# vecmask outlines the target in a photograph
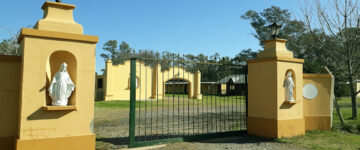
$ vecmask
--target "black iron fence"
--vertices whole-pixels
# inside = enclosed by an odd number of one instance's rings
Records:
[[[175,141],[189,141],[199,139],[242,134],[246,132],[247,100],[247,67],[244,65],[239,65],[215,63],[206,63],[182,61],[153,59],[139,59],[131,58],[130,89],[129,147],[135,147]]]

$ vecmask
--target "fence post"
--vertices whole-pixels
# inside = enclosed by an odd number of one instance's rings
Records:
[[[246,98],[245,96],[246,104],[246,120],[248,116],[248,65],[246,65],[245,68],[245,77],[246,91],[246,96],[245,94]]]
[[[136,100],[136,58],[131,58],[130,73],[130,109],[129,126],[129,147],[133,147],[133,146],[135,142],[135,118]]]

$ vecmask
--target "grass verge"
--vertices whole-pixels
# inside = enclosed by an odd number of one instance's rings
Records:
[[[153,105],[154,106],[158,105],[162,107],[163,106],[173,105],[173,104],[182,106],[183,105],[194,104],[192,103],[198,104],[202,104],[209,105],[213,104],[218,103],[218,105],[230,105],[240,104],[245,105],[245,97],[243,96],[214,96],[204,95],[202,99],[194,99],[192,98],[188,99],[186,95],[183,95],[180,94],[176,95],[166,95],[166,100],[158,99],[160,100],[154,99],[149,99],[145,101],[136,101],[136,106],[138,109],[140,105],[140,107],[144,108],[145,104],[149,106]],[[95,101],[95,107],[99,108],[120,109],[129,109],[130,105],[130,101],[128,100],[113,100],[111,101]]]
[[[351,149],[360,149],[360,135],[356,134],[349,133],[341,131],[327,131],[313,130],[315,131],[310,131],[306,132],[306,135],[299,136],[291,138],[286,138],[276,139],[277,142],[294,144],[300,146],[311,149],[320,150]]]

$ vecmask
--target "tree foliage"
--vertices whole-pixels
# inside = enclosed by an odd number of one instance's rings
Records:
[[[349,87],[352,104],[352,118],[355,119],[358,117],[357,111],[356,96],[360,91],[357,91],[354,85],[359,77],[360,71],[360,19],[360,5],[358,0],[332,0],[327,3],[323,3],[318,0],[314,1],[306,2],[305,6],[302,10],[305,17],[306,27],[320,48],[318,50],[323,61],[329,68],[332,71],[338,82],[347,82]]]
[[[16,40],[16,38],[11,38],[7,39],[3,39],[2,43],[1,41],[0,44],[0,55],[7,55],[18,56],[22,55],[22,53]]]
[[[236,74],[244,73],[244,70],[247,60],[255,58],[257,53],[250,50],[252,49],[246,49],[242,50],[233,58],[226,56],[221,58],[220,54],[216,53],[210,56],[202,54],[195,55],[191,54],[182,55],[167,51],[161,53],[151,50],[140,50],[136,51],[135,49],[131,48],[129,44],[123,41],[120,46],[116,40],[108,40],[103,46],[103,50],[106,51],[100,55],[105,61],[109,59],[112,60],[113,64],[119,64],[124,62],[132,57],[136,57],[141,59],[148,66],[154,67],[157,63],[161,65],[162,71],[167,70],[171,67],[175,66],[179,66],[184,67],[186,71],[193,72],[200,71],[202,74],[202,81],[210,81],[214,82],[229,75]],[[232,65],[239,66],[238,68],[232,66]],[[220,65],[225,64],[227,65]]]
[[[275,22],[282,24],[282,28],[279,34],[279,38],[283,38],[288,40],[286,44],[287,48],[293,52],[295,58],[301,58],[306,60],[304,66],[304,72],[309,73],[318,73],[323,72],[323,68],[319,60],[318,61],[316,56],[318,52],[317,49],[319,49],[309,32],[307,32],[306,27],[304,22],[299,20],[293,19],[289,11],[275,6],[265,9],[261,12],[257,12],[251,9],[241,16],[242,19],[249,20],[251,25],[254,29],[256,33],[253,33],[253,36],[259,40],[259,45],[264,46],[264,40],[271,40],[270,28],[267,26]]]

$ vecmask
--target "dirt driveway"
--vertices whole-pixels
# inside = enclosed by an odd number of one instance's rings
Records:
[[[157,150],[305,150],[305,148],[300,147],[288,144],[275,142],[271,140],[264,139],[252,136],[246,135],[244,136],[239,136],[223,138],[207,140],[203,141],[193,142],[184,142],[167,144],[165,147],[157,148]]]
[[[97,136],[96,141],[96,149],[102,150],[102,149],[106,150],[121,149],[127,148],[128,140],[128,133],[129,111],[126,109],[115,109],[95,108],[95,120],[94,131]],[[285,149],[297,149],[301,150],[302,148],[287,144],[275,142],[273,141],[256,137],[247,135],[243,136],[239,136],[215,139],[193,142],[188,142],[172,143],[168,144],[164,147],[158,148],[156,149],[163,150],[207,150],[230,149],[251,149],[258,150]]]

